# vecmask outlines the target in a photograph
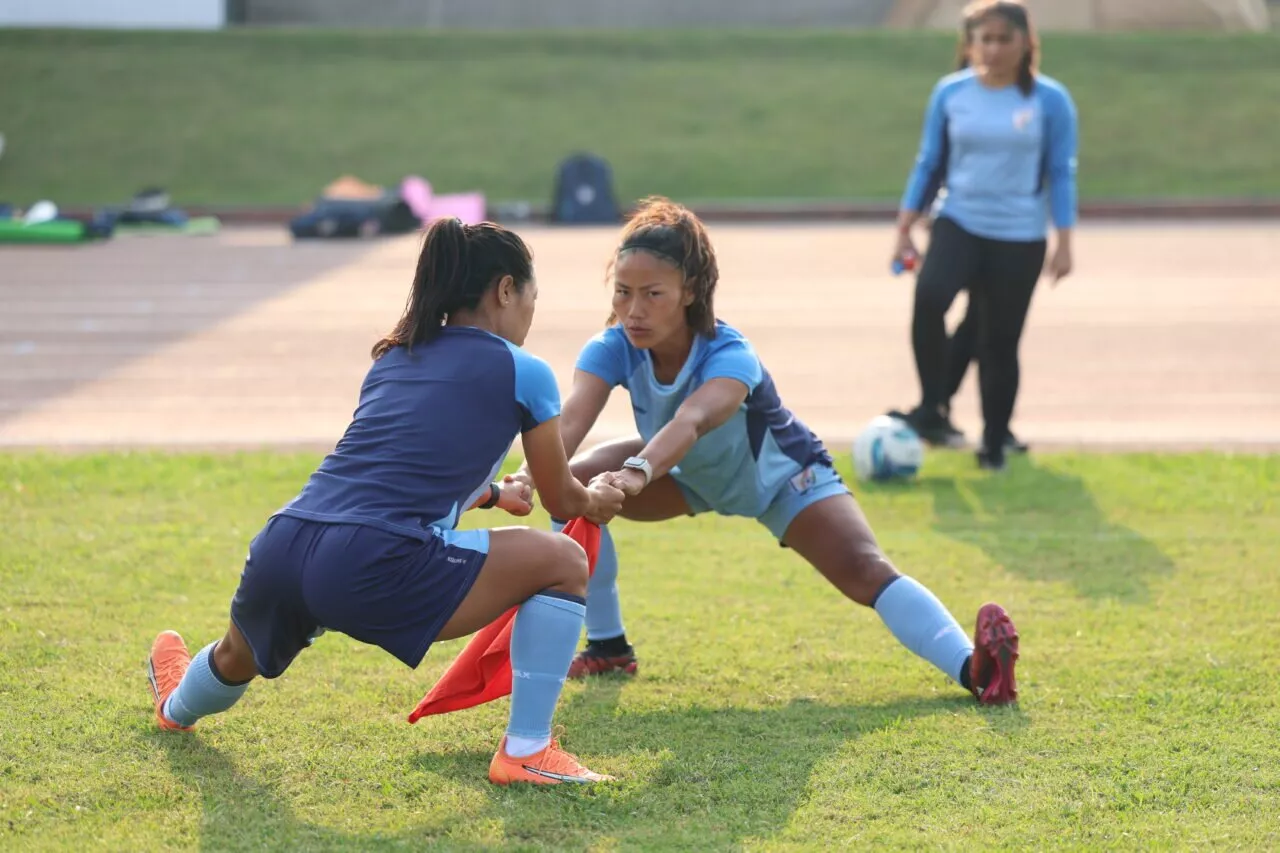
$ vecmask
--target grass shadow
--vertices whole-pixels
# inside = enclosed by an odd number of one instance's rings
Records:
[[[184,786],[198,793],[201,804],[197,846],[200,851],[273,850],[341,851],[447,849],[451,850],[492,849],[489,845],[457,837],[468,833],[478,816],[471,810],[452,811],[444,820],[428,820],[396,832],[348,831],[320,825],[299,816],[275,786],[238,770],[232,757],[205,742],[201,736],[149,731],[142,740],[165,753],[172,773]],[[447,775],[486,790],[492,798],[501,794],[484,780],[489,756],[465,751],[440,754],[439,767],[457,769]],[[384,795],[373,809],[401,807],[393,795]]]
[[[1148,601],[1151,580],[1171,575],[1177,566],[1153,543],[1132,529],[1108,519],[1081,478],[1039,466],[1031,458],[1018,458],[1000,476],[923,477],[918,484],[932,495],[935,515],[932,529],[981,550],[1002,567],[1029,580],[1070,584],[1080,596],[1091,599],[1113,599],[1132,605]]]
[[[332,850],[354,846],[355,839],[346,839],[326,829],[301,822],[271,787],[239,772],[230,758],[201,739],[200,735],[188,736],[156,731],[144,735],[144,740],[163,749],[174,775],[184,786],[199,792],[202,807],[199,830],[199,850],[206,851],[262,849],[264,842],[272,849]]]
[[[764,708],[685,707],[669,710],[628,712],[617,705],[624,681],[609,678],[572,697],[558,716],[569,726],[568,750],[596,756],[615,756],[634,770],[584,803],[580,797],[557,820],[544,816],[546,800],[529,791],[503,801],[505,831],[518,834],[548,823],[582,820],[593,836],[686,849],[738,849],[747,840],[771,837],[784,830],[809,793],[819,765],[838,756],[853,740],[897,727],[910,720],[934,714],[952,714],[975,710],[968,696],[905,699],[878,704],[840,706],[805,700]],[[488,755],[425,753],[417,758],[415,766],[465,785],[475,783]],[[1002,719],[992,730],[1003,734],[1027,724],[1022,711],[1007,709],[980,709],[978,713]],[[576,847],[592,841],[578,835],[566,843]],[[611,771],[607,758],[600,769]]]
[[[630,713],[619,707],[623,679],[606,679],[573,696],[558,716],[569,725],[572,750],[615,759],[636,769],[617,784],[589,789],[566,786],[558,789],[496,788],[486,781],[489,753],[472,749],[433,751],[405,757],[406,770],[446,780],[453,789],[445,796],[477,802],[479,807],[394,832],[346,831],[318,825],[300,817],[275,786],[239,771],[231,757],[196,737],[149,731],[142,739],[165,754],[174,777],[200,797],[199,850],[217,851],[266,848],[321,850],[422,849],[444,844],[450,849],[483,849],[487,843],[464,838],[476,825],[497,824],[504,846],[581,850],[608,839],[701,849],[734,849],[749,839],[770,837],[784,830],[805,799],[820,765],[848,749],[849,741],[901,726],[903,722],[935,714],[953,714],[974,709],[967,697],[913,698],[875,704],[839,706],[805,700],[759,709],[692,707]],[[995,732],[1024,718],[1016,709],[981,709],[978,713],[1000,719]]]

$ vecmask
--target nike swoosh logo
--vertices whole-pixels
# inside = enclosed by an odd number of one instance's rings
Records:
[[[153,694],[153,701],[159,701],[159,691],[153,662],[148,660],[148,681]]]
[[[590,781],[583,777],[560,774],[542,770],[528,765],[522,765],[523,769],[535,775],[566,782],[571,782],[586,783]]]

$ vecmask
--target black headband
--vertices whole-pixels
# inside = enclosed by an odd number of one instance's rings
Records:
[[[678,235],[672,234],[664,235],[651,230],[634,234],[627,239],[619,249],[619,254],[628,250],[640,249],[656,254],[670,261],[679,268],[683,269],[683,244]]]

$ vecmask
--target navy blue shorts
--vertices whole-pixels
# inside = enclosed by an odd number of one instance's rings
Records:
[[[482,567],[488,551],[488,531],[441,531],[425,541],[358,524],[320,522],[279,515],[272,517],[252,542],[231,610],[231,618],[250,644],[258,670],[265,678],[277,678],[322,630],[334,630],[383,649],[411,667],[416,667],[471,588]]]

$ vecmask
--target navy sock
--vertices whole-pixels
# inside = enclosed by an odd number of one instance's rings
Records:
[[[603,639],[589,639],[588,646],[591,650],[605,656],[612,657],[624,656],[631,653],[632,649],[624,633],[617,636]]]

